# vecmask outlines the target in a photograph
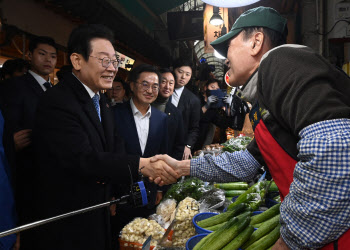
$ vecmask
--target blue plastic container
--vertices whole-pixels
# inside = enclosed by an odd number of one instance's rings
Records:
[[[200,213],[194,216],[192,220],[193,223],[195,227],[197,234],[208,234],[212,232],[212,231],[202,228],[197,225],[197,222],[211,217],[216,215],[219,213],[205,212],[204,213]]]
[[[186,250],[192,250],[198,242],[206,236],[209,234],[199,234],[197,235],[196,235],[190,238],[186,243]]]
[[[266,206],[269,208],[277,204],[278,204],[278,202],[272,199],[266,198],[265,201]]]

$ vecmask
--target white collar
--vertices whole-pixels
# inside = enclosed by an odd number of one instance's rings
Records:
[[[181,86],[183,87],[175,88],[175,90],[177,95],[180,96],[181,96],[181,95],[183,91],[185,86]]]
[[[130,103],[133,115],[136,115],[138,113],[142,115],[142,114],[137,108],[134,103],[132,97],[130,100]],[[148,110],[144,116],[143,114],[144,118],[146,116],[151,116],[151,106],[150,104]]]
[[[36,80],[40,85],[44,85],[44,83],[48,82],[41,76],[31,70],[28,70],[28,71]],[[48,81],[49,83],[50,81],[50,77]]]
[[[83,86],[84,86],[91,98],[93,98],[95,95],[96,94],[99,96],[99,100],[100,98],[99,92],[96,93],[89,88],[89,87],[82,82],[80,80],[72,71],[73,76],[75,76]]]

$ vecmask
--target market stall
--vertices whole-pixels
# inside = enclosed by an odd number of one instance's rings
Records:
[[[250,250],[255,249],[270,249],[280,236],[279,214],[280,202],[279,191],[273,180],[267,180],[264,174],[260,176],[256,176],[255,181],[248,182],[214,183],[205,182],[193,177],[186,178],[172,185],[157,208],[156,213],[148,218],[136,218],[123,228],[119,236],[120,249],[187,249],[192,250],[223,249],[227,250],[236,249]],[[245,149],[251,140],[251,137],[241,136],[229,140],[221,145],[212,145],[200,151],[197,155],[211,154],[216,155],[226,151],[231,152]]]

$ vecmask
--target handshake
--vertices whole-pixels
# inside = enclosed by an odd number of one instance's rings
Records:
[[[140,158],[140,170],[143,175],[148,177],[150,181],[160,186],[175,183],[179,177],[190,175],[190,160],[178,161],[171,157],[167,155],[157,155],[150,158]]]

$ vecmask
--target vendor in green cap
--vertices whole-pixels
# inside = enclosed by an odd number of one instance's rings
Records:
[[[350,241],[350,158],[350,78],[311,49],[301,45],[285,45],[287,33],[287,20],[272,8],[258,7],[245,12],[237,19],[229,33],[219,38],[211,44],[220,54],[227,56],[229,80],[231,86],[242,86],[241,97],[253,104],[249,115],[255,131],[255,137],[245,150],[232,153],[224,153],[215,157],[210,155],[186,161],[177,161],[165,155],[155,157],[154,160],[163,159],[181,175],[191,175],[207,181],[225,182],[243,180],[251,180],[263,165],[268,168],[280,191],[282,201],[281,210],[281,236],[272,249],[349,249]]]

